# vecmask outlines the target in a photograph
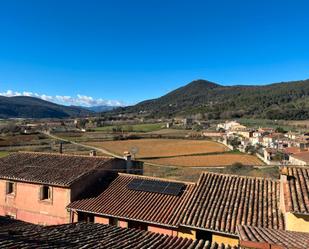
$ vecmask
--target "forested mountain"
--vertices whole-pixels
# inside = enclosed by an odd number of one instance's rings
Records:
[[[273,119],[309,119],[309,80],[277,83],[268,85],[258,86],[246,86],[242,85],[236,86],[225,86],[204,80],[196,80],[183,87],[177,89],[159,98],[145,101],[133,106],[125,108],[117,109],[118,112],[131,113],[142,113],[150,117],[172,117],[177,115],[186,116],[193,114],[200,114],[209,119],[249,117]]]
[[[0,118],[17,118],[15,117],[24,118],[61,118],[81,116],[86,116],[94,113],[83,108],[76,107],[72,107],[60,105],[43,100],[38,98],[22,96],[12,97],[8,97],[0,96]]]

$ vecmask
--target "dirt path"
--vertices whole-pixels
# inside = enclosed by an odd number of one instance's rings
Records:
[[[61,141],[69,143],[86,148],[88,149],[97,151],[102,153],[116,158],[121,158],[122,160],[122,157],[107,150],[101,148],[93,147],[95,146],[86,145],[79,143],[66,139],[60,137],[47,133],[42,133],[52,138]]]

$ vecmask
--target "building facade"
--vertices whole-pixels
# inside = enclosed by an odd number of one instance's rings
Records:
[[[126,161],[104,157],[74,156],[59,154],[35,153],[14,153],[0,160],[0,215],[5,216],[37,224],[48,225],[57,224],[61,224],[70,222],[70,215],[66,208],[71,202],[83,196],[88,192],[93,192],[94,188],[102,183],[110,174],[114,174],[114,169],[126,171]]]

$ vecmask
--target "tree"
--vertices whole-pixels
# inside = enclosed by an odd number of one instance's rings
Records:
[[[282,134],[287,133],[286,129],[285,131],[284,128],[280,127],[278,127],[274,130],[278,133],[284,133]]]
[[[233,148],[234,150],[238,148],[238,147],[241,143],[238,137],[233,137],[232,139],[228,139],[228,143],[232,146],[233,146]]]
[[[257,151],[256,147],[250,144],[251,145],[247,145],[245,149],[245,152],[251,154],[255,154]]]

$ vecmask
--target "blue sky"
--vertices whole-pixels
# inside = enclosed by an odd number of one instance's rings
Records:
[[[58,101],[62,100],[69,105],[77,99],[91,104],[106,103],[102,100],[119,100],[129,105],[142,100],[160,96],[195,79],[202,78],[225,85],[238,84],[261,84],[309,78],[309,1],[293,0],[207,0],[200,1],[192,0],[108,0],[88,1],[70,0],[23,0],[0,1],[0,93],[10,95],[9,89],[20,94],[24,92],[36,93]],[[62,96],[67,96],[67,101]]]

